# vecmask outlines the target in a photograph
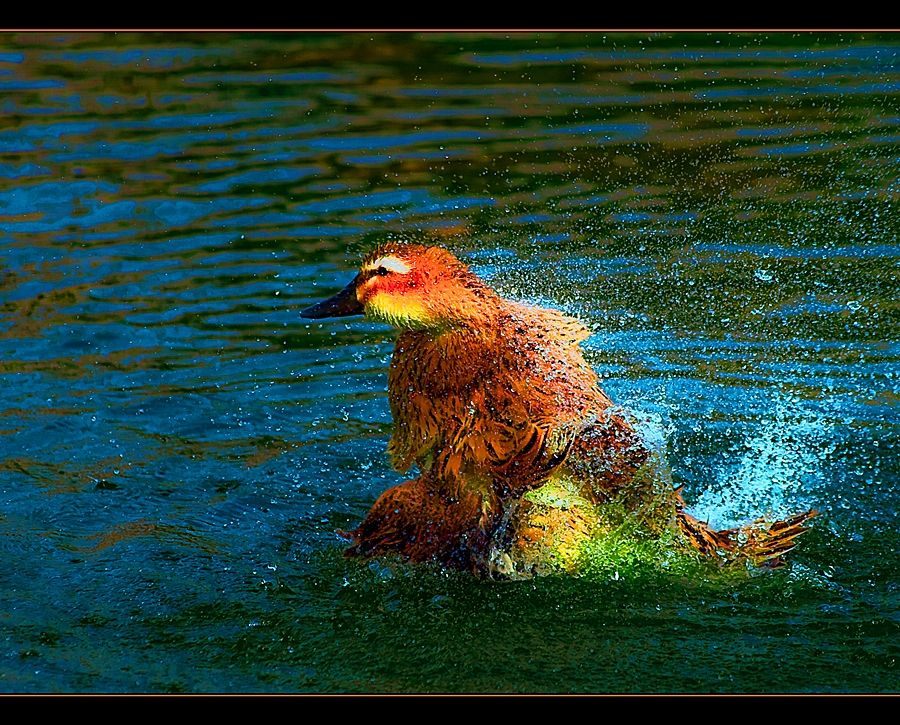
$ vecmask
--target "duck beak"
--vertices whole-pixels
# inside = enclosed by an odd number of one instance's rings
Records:
[[[348,286],[332,297],[309,307],[300,312],[300,317],[315,319],[334,317],[340,317],[363,314],[364,310],[363,305],[357,300],[356,289],[359,277],[358,275]]]

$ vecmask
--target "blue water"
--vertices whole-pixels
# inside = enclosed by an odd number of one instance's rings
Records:
[[[896,36],[837,34],[256,34],[12,33],[0,41],[0,692],[898,692],[900,647],[898,402],[897,195],[900,82]],[[344,287],[363,253],[387,238],[426,239],[449,247],[506,295],[566,310],[591,326],[587,352],[612,398],[638,415],[647,434],[661,443],[692,511],[719,526],[815,507],[821,514],[786,568],[734,581],[692,580],[623,564],[618,574],[499,583],[433,567],[344,560],[336,530],[355,527],[383,489],[401,481],[384,455],[391,423],[385,392],[393,331],[362,319],[300,320],[298,310]]]

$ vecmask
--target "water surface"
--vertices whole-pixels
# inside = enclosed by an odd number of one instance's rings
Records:
[[[19,33],[0,36],[0,686],[4,692],[667,692],[900,691],[898,555],[898,151],[900,103],[896,37],[867,34],[139,34]],[[450,247],[506,295],[566,310],[590,325],[589,355],[611,397],[635,413],[661,442],[692,511],[718,526],[815,507],[821,515],[786,569],[736,581],[696,580],[623,563],[614,571],[520,583],[488,582],[434,568],[344,561],[335,530],[356,525],[382,490],[401,481],[384,456],[391,423],[384,388],[393,332],[364,320],[303,321],[297,310],[343,287],[362,254],[387,238],[432,239]]]

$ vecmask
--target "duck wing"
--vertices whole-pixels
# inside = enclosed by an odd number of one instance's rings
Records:
[[[597,420],[597,416],[613,404],[599,388],[597,377],[585,360],[579,343],[590,334],[581,323],[557,311],[510,303],[499,320],[497,333],[493,339],[491,362],[467,392],[468,402],[466,413],[442,447],[436,460],[450,476],[465,471],[468,463],[474,463],[474,468],[485,472],[497,487],[502,498],[519,495],[542,484],[567,459],[581,432]]]
[[[404,472],[414,463],[450,488],[475,487],[502,499],[517,496],[542,484],[576,451],[580,460],[596,457],[614,439],[619,428],[634,433],[621,416],[611,415],[612,402],[599,388],[597,376],[586,362],[580,344],[590,334],[581,323],[557,311],[507,302],[490,330],[462,331],[435,336],[421,331],[405,332],[397,341],[389,378],[390,402],[395,425],[389,449],[395,467]]]

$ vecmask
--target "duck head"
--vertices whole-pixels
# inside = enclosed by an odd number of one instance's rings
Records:
[[[371,319],[387,323],[402,329],[424,329],[439,330],[461,326],[474,327],[485,324],[499,303],[499,297],[451,253],[442,248],[398,243],[388,243],[377,248],[365,258],[357,276],[338,294],[301,311],[301,317],[315,319],[363,314]]]

